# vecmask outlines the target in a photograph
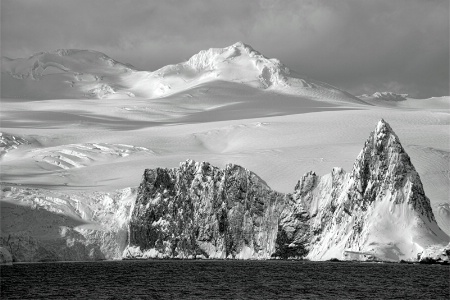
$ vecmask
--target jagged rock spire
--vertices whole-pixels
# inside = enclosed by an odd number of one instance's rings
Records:
[[[401,144],[399,139],[391,127],[385,120],[381,119],[374,130],[366,141],[362,150],[355,161],[351,175],[354,180],[354,189],[350,189],[350,194],[354,200],[362,201],[362,206],[364,210],[372,202],[385,196],[388,191],[391,195],[391,201],[398,203],[402,203],[406,201],[410,204],[420,213],[430,220],[434,221],[434,217],[429,200],[425,195],[420,177],[413,165],[409,156],[405,151]]]

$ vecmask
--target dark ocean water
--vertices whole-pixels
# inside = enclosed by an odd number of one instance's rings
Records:
[[[1,299],[193,299],[450,299],[449,284],[450,270],[449,266],[335,262],[269,261],[202,261],[155,260],[151,261],[125,261],[16,264],[12,266],[1,266]]]

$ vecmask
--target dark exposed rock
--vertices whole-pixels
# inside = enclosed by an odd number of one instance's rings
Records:
[[[285,205],[286,196],[270,189],[265,182],[253,173],[239,166],[230,164],[223,170],[204,162],[199,163],[189,160],[174,169],[147,169],[144,174],[130,222],[129,246],[125,254],[142,256],[193,258],[198,255],[220,258],[269,258],[274,251],[279,217]],[[139,251],[135,253],[135,247],[139,247]]]

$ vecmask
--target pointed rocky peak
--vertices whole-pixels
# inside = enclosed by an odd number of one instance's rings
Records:
[[[429,200],[425,195],[420,177],[413,165],[409,156],[405,151],[401,144],[399,139],[391,127],[385,120],[381,119],[378,123],[374,131],[371,133],[362,150],[355,161],[351,175],[353,182],[349,192],[350,197],[353,201],[362,202],[363,209],[375,201],[381,201],[387,197],[392,202],[397,204],[406,202],[411,205],[419,214],[424,215],[429,221],[434,221],[434,217]]]
[[[401,144],[399,139],[389,124],[383,119],[381,119],[366,141],[362,150],[356,160],[354,166],[354,171],[364,171],[365,173],[359,175],[370,175],[369,172],[388,171],[384,168],[399,166],[402,166],[409,169],[413,169],[409,157],[405,152]],[[359,166],[364,166],[365,170],[360,170]]]
[[[401,148],[402,149],[398,149],[403,151],[403,149],[400,142],[398,137],[393,130],[389,124],[383,119],[381,119],[378,123],[374,132],[374,142],[378,147],[384,144],[385,146],[390,147],[396,146]]]
[[[376,132],[386,131],[393,132],[392,128],[390,126],[384,119],[379,119],[381,120],[377,123]]]
[[[402,146],[398,137],[393,130],[389,124],[382,118],[378,123],[374,131],[370,135],[366,141],[363,149],[358,157],[356,162],[362,159],[381,160],[385,160],[390,162],[391,164],[395,162],[391,160],[402,160],[402,164],[403,163],[410,165],[409,156],[405,152]]]

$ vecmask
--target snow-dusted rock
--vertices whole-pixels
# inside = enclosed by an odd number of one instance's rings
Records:
[[[293,194],[283,195],[273,191],[257,176],[244,168],[230,164],[223,171],[206,163],[184,162],[176,169],[164,169],[146,170],[138,194],[130,222],[129,246],[124,252],[124,257],[172,257],[189,258],[198,255],[219,258],[234,258],[305,257],[313,260],[342,259],[353,259],[355,253],[365,259],[372,259],[396,261],[402,260],[415,260],[419,252],[431,245],[449,243],[449,237],[438,227],[418,174],[389,124],[382,119],[367,139],[349,174],[340,168],[334,168],[331,174],[320,177],[311,171],[300,179]]]
[[[422,263],[432,263],[445,264],[449,264],[450,250],[450,243],[444,247],[437,245],[433,245],[423,250],[423,251],[419,256],[419,262]]]
[[[279,216],[285,203],[285,196],[272,190],[255,174],[237,165],[229,164],[222,170],[207,163],[188,160],[175,169],[146,169],[131,216],[129,228],[129,246],[124,252],[124,257],[149,257],[194,258],[198,255],[211,258],[269,258],[275,251],[275,241],[277,233]]]
[[[15,261],[88,261],[120,258],[127,242],[127,232],[130,207],[135,198],[135,190],[130,188],[108,193],[97,192],[93,193],[67,194],[40,189],[36,189],[6,186],[1,189],[1,225],[0,246],[8,248]]]
[[[420,251],[431,244],[447,244],[449,237],[437,226],[429,201],[424,192],[420,177],[389,124],[381,120],[366,142],[356,160],[350,173],[346,173],[341,169],[333,169],[333,174],[314,179],[315,184],[309,184],[310,189],[305,189],[303,182],[312,175],[308,174],[298,184],[294,195],[310,214],[309,225],[313,234],[310,240],[308,258],[315,260],[342,258],[343,253],[371,253],[376,259],[397,261],[402,259],[407,260],[414,260]]]

